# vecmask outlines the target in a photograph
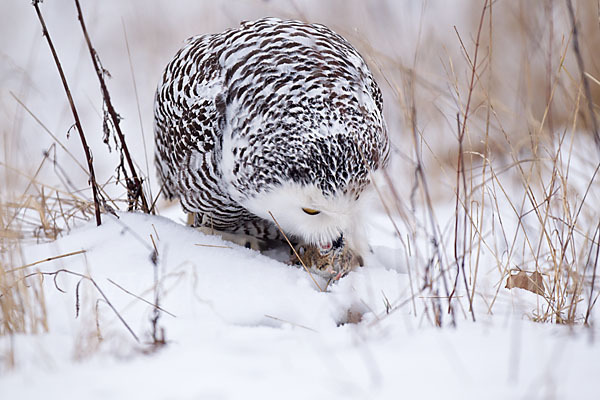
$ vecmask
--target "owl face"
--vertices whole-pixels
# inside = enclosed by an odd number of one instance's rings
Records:
[[[254,214],[267,220],[272,221],[271,213],[287,235],[293,236],[301,240],[305,243],[317,246],[325,253],[345,242],[356,249],[357,245],[357,228],[360,224],[362,205],[362,201],[351,194],[335,194],[326,196],[315,184],[306,185],[290,181],[281,185],[259,193],[253,197],[243,201],[243,205]]]

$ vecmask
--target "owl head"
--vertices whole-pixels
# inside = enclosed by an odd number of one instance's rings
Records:
[[[324,193],[322,189],[315,184],[304,184],[290,181],[265,191],[243,201],[243,205],[254,214],[273,223],[277,222],[285,234],[294,238],[303,243],[317,246],[323,254],[346,245],[359,254],[363,253],[367,246],[363,229],[363,220],[368,196],[363,196],[351,191],[335,193]]]

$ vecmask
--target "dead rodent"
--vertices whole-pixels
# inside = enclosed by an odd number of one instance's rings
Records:
[[[355,253],[347,247],[345,247],[339,251],[332,251],[324,255],[320,252],[318,247],[313,245],[302,245],[297,247],[296,253],[298,254],[306,266],[312,272],[329,279],[338,280],[352,270],[359,266],[363,266],[363,261],[361,256]],[[289,263],[293,265],[297,265],[301,264],[296,254],[292,254]]]

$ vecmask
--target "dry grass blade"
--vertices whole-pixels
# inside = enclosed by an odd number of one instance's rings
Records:
[[[51,257],[28,264],[12,269],[5,271],[5,273],[11,273],[25,269],[39,264],[59,259],[76,255],[86,253],[86,250],[80,250],[73,252],[67,253],[60,255]]]
[[[269,210],[268,212],[269,214],[273,220],[280,232],[284,237],[286,241],[303,267],[319,290],[322,292],[324,291],[315,279],[309,269],[305,264],[304,262],[290,241],[285,233],[282,229],[277,221],[273,215]]]
[[[11,91],[9,92],[11,95],[18,103],[42,128],[65,152],[81,169],[84,172],[88,172],[85,168],[79,161],[67,148],[47,127],[25,104],[24,102]]]
[[[414,300],[415,298],[413,284],[413,266],[411,266],[408,256],[410,252],[410,241],[403,241],[401,232],[396,223],[379,187],[376,182],[372,179],[373,186],[388,218],[392,225],[399,239],[406,249],[406,263],[409,279],[409,285],[411,293],[413,311],[416,317],[417,313],[417,308]],[[384,171],[384,177],[391,191],[396,204],[396,208],[399,214],[400,215],[404,215],[400,206],[401,201],[397,191],[387,171]],[[406,221],[407,217],[402,218]]]
[[[150,176],[150,168],[148,160],[148,153],[146,141],[146,136],[144,132],[142,112],[139,98],[137,85],[135,77],[135,71],[133,65],[129,43],[127,33],[125,27],[125,23],[122,19],[123,32],[128,58],[128,60],[133,89],[136,101],[137,110],[141,135],[143,148],[144,148],[144,156],[146,168],[146,172],[147,176]],[[152,186],[148,185],[148,195],[151,201],[152,197],[152,192],[151,187]],[[152,206],[149,212],[152,213]]]
[[[132,178],[130,180],[125,169],[123,170],[127,184],[128,194],[132,208],[139,198],[142,204],[142,209],[145,213],[149,213],[149,207],[144,192],[142,182],[138,175],[129,151],[124,135],[121,130],[120,125],[120,118],[113,106],[109,92],[106,86],[104,76],[107,72],[102,66],[98,55],[91,43],[86,27],[79,0],[75,0],[79,20],[93,64],[100,85],[103,98],[105,104],[120,142],[122,151],[125,156]]]
[[[312,328],[299,324],[292,322],[276,317],[266,314],[265,313],[265,317],[280,322],[289,324],[292,326],[297,327],[317,333],[318,331]]]
[[[131,292],[115,282],[111,279],[109,277],[108,281],[120,289],[124,292],[141,301],[175,318],[177,316],[154,303],[153,303]]]
[[[574,51],[575,53],[587,101],[589,114],[592,124],[594,138],[598,152],[600,153],[600,134],[598,128],[598,123],[596,118],[592,96],[588,79],[585,69],[584,63],[579,44],[579,31],[573,8],[572,0],[566,0],[568,10],[572,26]]]
[[[432,198],[427,178],[424,172],[424,163],[422,157],[421,141],[417,123],[417,113],[415,101],[414,86],[414,78],[411,74],[407,82],[408,97],[410,101],[408,118],[410,123],[416,162],[415,171],[415,183],[411,195],[411,201],[414,209],[414,197],[420,187],[422,194],[422,198],[427,214],[426,218],[431,230],[430,232],[433,249],[433,254],[425,268],[425,281],[423,285],[430,288],[437,296],[437,290],[433,286],[438,279],[442,281],[442,286],[448,299],[448,305],[447,312],[451,317],[451,323],[454,327],[456,323],[454,310],[451,299],[446,275],[447,271],[441,246],[443,245],[442,236],[435,214]],[[432,307],[434,315],[434,322],[436,326],[441,327],[442,323],[441,303],[432,300]],[[438,263],[440,272],[439,278],[433,278],[433,274],[431,271]]]
[[[205,247],[214,248],[218,248],[231,249],[233,248],[229,246],[219,245],[201,244],[194,244],[196,246]]]
[[[42,27],[43,35],[47,40],[49,46],[56,66],[58,70],[65,92],[69,101],[70,106],[84,151],[88,165],[90,184],[92,187],[93,196],[95,207],[95,212],[96,222],[98,226],[101,225],[100,209],[97,186],[91,153],[80,121],[79,116],[72,97],[67,81],[57,54],[48,31],[39,6],[40,0],[33,0],[32,3]]]
[[[475,316],[473,306],[473,299],[469,288],[465,271],[465,261],[467,241],[467,216],[469,213],[469,198],[467,194],[467,188],[463,146],[467,124],[475,82],[480,43],[484,20],[488,6],[488,0],[484,2],[477,33],[469,86],[467,100],[465,108],[462,127],[460,121],[460,114],[457,114],[458,138],[459,147],[458,154],[456,180],[455,224],[454,237],[454,256],[457,268],[457,273],[453,289],[450,295],[450,302],[455,292],[459,273],[462,272],[465,288],[469,303],[469,309],[473,321],[475,321]],[[462,255],[460,258],[458,249],[459,245],[459,220],[460,210],[463,214],[462,229]],[[468,58],[468,53],[464,47],[462,40],[455,27],[458,36],[464,51]],[[464,199],[459,210],[461,196],[461,185]]]
[[[590,250],[592,250],[595,244],[596,249],[593,266],[593,271],[592,278],[590,286],[590,292],[588,300],[588,305],[585,316],[584,323],[587,327],[590,324],[588,323],[591,311],[595,301],[593,303],[594,296],[593,296],[596,280],[597,268],[599,259],[600,251],[600,223],[599,223],[594,234],[594,238],[598,237],[596,244],[592,240],[592,246]],[[589,255],[588,257],[588,264],[589,262]]]
[[[49,272],[36,272],[25,275],[22,279],[26,279],[33,276],[52,276],[55,280],[61,272],[70,275],[71,275],[87,280],[92,283],[92,284],[101,296],[102,298],[133,337],[138,344],[140,341],[138,337],[132,329],[123,318],[113,305],[97,283],[93,278],[87,275],[68,270],[69,269],[60,269],[55,271]],[[63,291],[57,286],[56,286],[58,290]]]

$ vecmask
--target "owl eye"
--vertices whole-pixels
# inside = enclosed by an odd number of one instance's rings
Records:
[[[320,213],[320,211],[308,208],[302,208],[302,209],[306,214],[311,215],[316,215]]]

